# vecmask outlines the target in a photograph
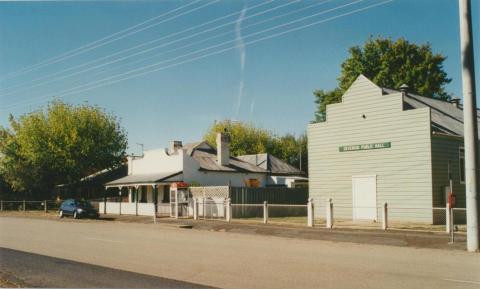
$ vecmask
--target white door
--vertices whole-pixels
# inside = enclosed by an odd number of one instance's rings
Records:
[[[353,220],[377,220],[376,197],[376,176],[375,175],[371,176],[352,176],[353,206]]]

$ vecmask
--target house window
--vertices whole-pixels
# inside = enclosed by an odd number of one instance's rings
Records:
[[[162,202],[165,203],[169,203],[170,201],[170,186],[165,185],[164,187],[163,185],[164,190],[163,188],[163,197]]]
[[[459,149],[459,169],[460,179],[460,183],[465,183],[465,155],[464,148],[462,147],[460,148]]]
[[[141,189],[141,198],[140,202],[142,203],[146,203],[147,201],[147,188],[142,186]]]

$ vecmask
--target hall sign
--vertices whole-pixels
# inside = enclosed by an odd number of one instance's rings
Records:
[[[354,151],[365,150],[379,149],[390,148],[391,146],[391,142],[385,142],[383,143],[361,144],[357,145],[341,146],[339,147],[339,151],[342,152]]]

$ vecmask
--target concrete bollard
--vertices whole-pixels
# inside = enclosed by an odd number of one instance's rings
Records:
[[[229,222],[231,221],[232,216],[231,203],[231,199],[229,198],[227,198],[225,202],[226,206],[226,221]]]
[[[451,231],[451,225],[450,227],[451,221],[451,216],[450,211],[451,213],[450,206],[450,205],[447,201],[446,208],[446,212],[445,210],[446,218],[446,233],[450,233]]]
[[[193,216],[194,220],[198,220],[198,202],[197,198],[193,198]]]
[[[154,209],[153,214],[153,221],[155,225],[157,223],[156,218],[156,213]]]
[[[382,228],[383,230],[387,230],[388,226],[388,206],[386,202],[383,204],[382,213]]]
[[[309,227],[313,227],[314,225],[314,207],[313,198],[309,198],[307,205],[307,226]]]
[[[333,228],[333,203],[331,198],[330,197],[327,201],[326,208],[326,228],[331,229]]]
[[[268,223],[268,205],[267,201],[264,201],[263,210],[264,219],[263,217],[263,223],[266,224]]]
[[[48,209],[47,200],[44,200],[44,212],[47,213],[48,211]]]
[[[0,211],[3,211],[4,207],[3,204],[3,200],[1,200],[0,203]]]
[[[26,202],[27,201],[23,200],[23,210],[25,213],[26,209]]]

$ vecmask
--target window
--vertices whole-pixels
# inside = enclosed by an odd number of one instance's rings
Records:
[[[460,179],[460,183],[465,183],[465,154],[464,149],[465,148],[461,147],[459,149],[459,167]]]
[[[170,186],[166,185],[164,186],[163,187],[163,196],[162,203],[169,203],[170,201]]]

